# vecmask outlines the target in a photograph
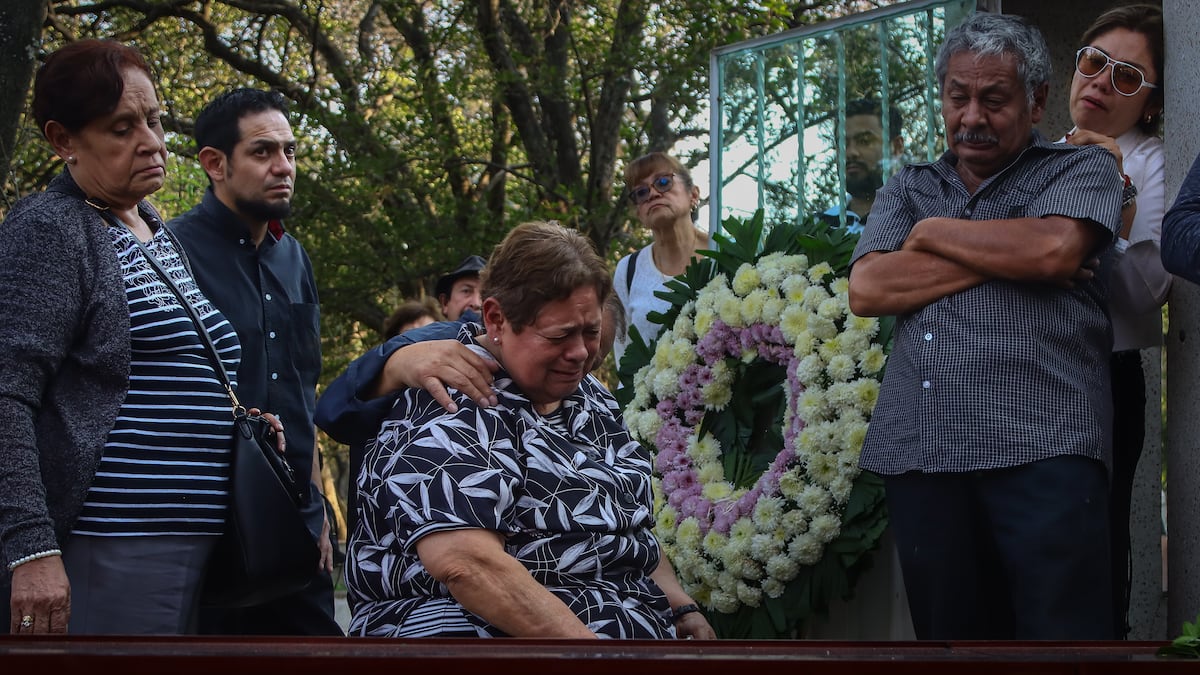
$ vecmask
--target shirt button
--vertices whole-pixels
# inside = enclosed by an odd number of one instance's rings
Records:
[[[271,375],[271,379],[273,380],[277,380],[278,378],[278,373],[272,373]]]
[[[626,504],[633,504],[635,500],[633,494],[629,492],[622,493],[622,501]]]
[[[272,297],[270,293],[268,293],[264,296],[267,301],[273,300],[272,299]]]
[[[923,338],[927,341],[932,341],[933,337],[932,333],[926,333]]]
[[[272,340],[273,339],[276,337],[276,333],[273,331],[271,331],[269,332],[269,336]]]
[[[926,380],[922,382],[922,387],[928,390],[931,386],[931,382],[927,380]]]
[[[241,239],[239,239],[239,244],[244,245],[246,244],[246,240],[243,238]]]

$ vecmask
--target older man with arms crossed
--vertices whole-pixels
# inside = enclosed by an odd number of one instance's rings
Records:
[[[909,165],[881,189],[851,263],[850,302],[857,315],[897,315],[894,347],[861,458],[863,468],[883,475],[916,635],[920,639],[1107,639],[1112,637],[1106,516],[1111,414],[1108,368],[1112,339],[1106,308],[1107,251],[1119,227],[1122,180],[1113,157],[1101,148],[1049,144],[1033,128],[1043,114],[1050,71],[1048,50],[1039,32],[1016,17],[977,13],[949,33],[936,61],[949,151],[935,163]]]

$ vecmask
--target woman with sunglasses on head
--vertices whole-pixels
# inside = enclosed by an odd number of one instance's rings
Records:
[[[1128,633],[1127,618],[1130,583],[1129,513],[1134,472],[1142,451],[1145,433],[1145,386],[1140,349],[1162,344],[1161,307],[1165,301],[1173,278],[1164,269],[1160,259],[1159,244],[1165,207],[1164,144],[1156,134],[1160,126],[1164,97],[1164,61],[1162,9],[1151,5],[1133,5],[1111,9],[1098,17],[1083,35],[1083,46],[1077,53],[1069,103],[1074,128],[1064,139],[1074,145],[1100,144],[1113,152],[1124,175],[1123,198],[1123,227],[1115,246],[1116,259],[1109,282],[1109,306],[1114,339],[1111,367],[1114,411],[1112,485],[1110,506],[1115,634],[1122,638]]]
[[[663,152],[652,152],[636,159],[626,166],[624,176],[631,208],[642,225],[652,231],[652,244],[620,259],[614,274],[614,288],[625,309],[626,325],[635,327],[643,340],[651,344],[662,327],[648,320],[649,313],[666,311],[670,303],[654,295],[670,278],[683,273],[696,256],[696,251],[708,247],[708,234],[695,226],[694,215],[700,199],[700,194],[687,169],[675,158]],[[618,366],[630,339],[628,334],[617,338],[613,346],[613,356]]]

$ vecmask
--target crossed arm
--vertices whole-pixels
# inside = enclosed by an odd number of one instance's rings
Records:
[[[850,278],[850,307],[859,316],[900,315],[910,313],[938,300],[994,279],[1047,283],[1067,288],[1092,278],[1097,264],[1095,253],[1104,236],[1101,228],[1089,221],[1059,216],[980,221],[946,218],[927,218],[916,223],[900,250],[869,252],[854,263]]]

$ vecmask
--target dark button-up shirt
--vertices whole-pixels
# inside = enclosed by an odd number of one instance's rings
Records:
[[[311,477],[315,447],[314,411],[316,386],[321,366],[318,295],[310,260],[301,244],[277,223],[272,223],[261,244],[256,247],[244,222],[218,199],[210,188],[199,205],[168,223],[188,254],[196,281],[204,293],[235,327],[242,345],[242,361],[238,371],[238,395],[243,405],[278,414],[285,426],[287,459],[299,477]],[[315,536],[320,534],[324,507],[313,485],[314,497],[306,515]]]
[[[1112,342],[1103,277],[1112,257],[1105,254],[1097,277],[1068,290],[1046,283],[994,280],[940,299],[911,314],[897,317],[894,344],[860,459],[863,468],[890,476],[910,471],[956,472],[1013,466],[1061,455],[1079,455],[1107,461],[1111,443],[1111,405],[1108,365]],[[870,252],[899,250],[917,221],[930,217],[994,220],[1057,215],[1090,221],[1106,231],[1101,247],[1107,252],[1120,224],[1121,179],[1112,156],[1098,145],[1084,148],[1046,143],[1035,131],[1031,143],[1014,162],[970,194],[955,170],[956,157],[948,152],[936,162],[908,166],[880,190],[852,261]]]

